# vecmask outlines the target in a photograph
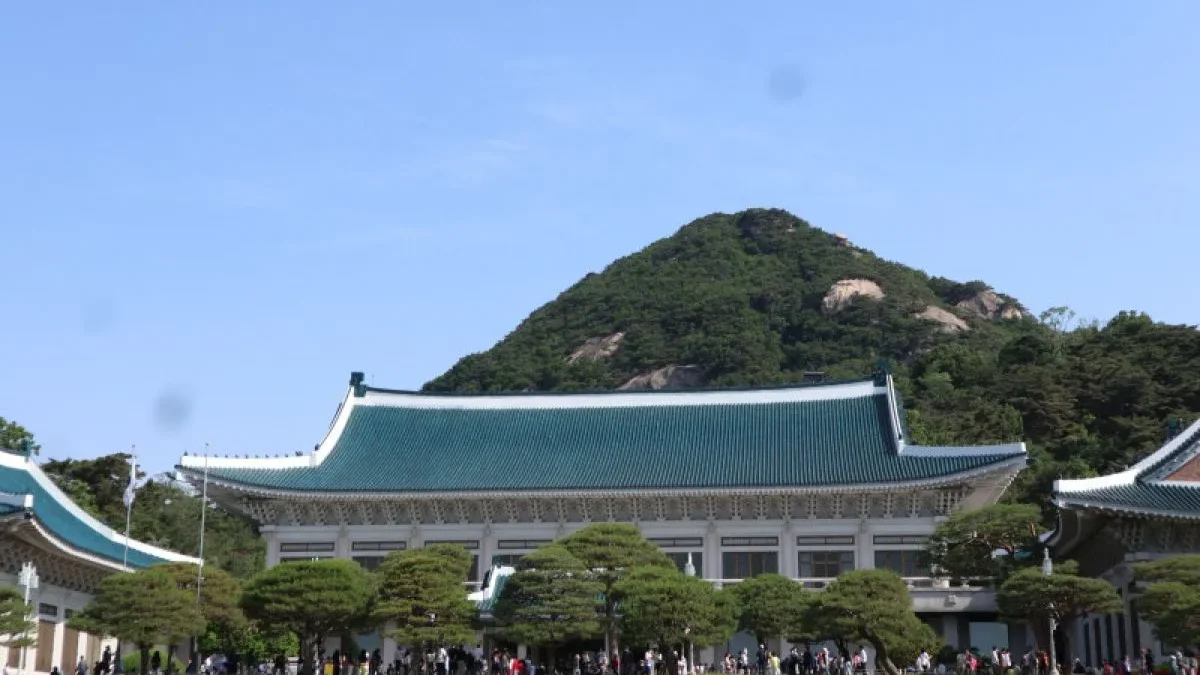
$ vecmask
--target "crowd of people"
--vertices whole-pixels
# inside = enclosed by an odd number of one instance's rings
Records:
[[[384,663],[379,649],[352,654],[339,651],[318,655],[317,675],[544,675],[703,675],[710,672],[725,675],[862,675],[878,673],[867,649],[861,645],[846,654],[826,646],[793,648],[784,656],[761,645],[753,654],[747,649],[725,653],[716,663],[689,663],[687,655],[677,650],[666,652],[650,650],[640,653],[629,650],[609,655],[602,651],[583,651],[561,655],[553,666],[499,648],[485,655],[484,648],[459,645],[421,651],[401,648],[391,663]],[[987,653],[967,648],[948,657],[944,652],[937,657],[923,650],[913,663],[902,666],[907,672],[934,675],[1052,675],[1052,664],[1048,652],[1029,649],[1018,656],[1003,648],[994,647]],[[1196,656],[1178,652],[1169,655],[1157,670],[1152,652],[1143,648],[1141,655],[1090,665],[1077,658],[1058,666],[1061,672],[1078,675],[1200,675]],[[73,675],[108,675],[114,659],[107,652],[92,670],[82,661]],[[282,655],[273,662],[258,665],[258,675],[295,675]],[[201,668],[205,675],[224,675],[230,672],[228,665]],[[152,671],[158,671],[157,664],[152,664]]]

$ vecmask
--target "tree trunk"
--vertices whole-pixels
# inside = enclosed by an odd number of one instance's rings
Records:
[[[141,660],[140,671],[141,675],[148,675],[150,664],[150,658],[151,646],[139,645],[139,649]]]
[[[300,646],[299,653],[299,675],[313,675],[313,668],[315,655],[316,641],[311,634],[301,634],[299,637]]]
[[[901,671],[891,660],[886,647],[882,642],[872,641],[871,643],[875,650],[875,657],[877,670],[881,670],[888,675],[901,675]]]
[[[548,659],[547,665],[551,674],[554,675],[557,673],[556,646],[554,643],[546,644]]]
[[[614,654],[620,654],[620,649],[616,629],[615,605],[607,599],[611,592],[606,594],[605,607],[605,647],[610,660]]]

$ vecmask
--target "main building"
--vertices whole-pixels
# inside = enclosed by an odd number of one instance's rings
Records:
[[[311,454],[269,458],[184,456],[178,468],[198,483],[207,475],[210,497],[257,520],[268,543],[268,564],[311,558],[349,557],[372,569],[389,552],[449,541],[476,553],[471,581],[480,582],[491,565],[509,564],[537,547],[594,521],[632,522],[683,567],[689,558],[698,576],[723,585],[765,572],[778,572],[817,590],[850,568],[893,568],[910,582],[916,610],[956,647],[992,637],[1005,627],[993,623],[995,599],[987,590],[955,587],[931,577],[918,558],[924,539],[951,511],[994,503],[1027,461],[1023,443],[977,447],[930,447],[907,442],[902,406],[888,372],[859,381],[751,389],[585,393],[441,394],[394,391],[368,386],[356,372],[324,438]],[[395,646],[385,641],[385,659]]]

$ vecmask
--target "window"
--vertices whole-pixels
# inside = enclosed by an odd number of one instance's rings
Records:
[[[351,559],[360,565],[365,569],[369,571],[375,571],[386,558],[383,556],[355,556]]]
[[[71,609],[66,609],[64,613],[64,617],[69,620],[70,619],[75,615],[75,610]]]
[[[778,572],[778,552],[723,552],[722,557],[722,577],[726,579],[741,579],[748,578],[763,574]]]
[[[517,564],[524,556],[523,554],[498,554],[492,556],[492,566],[506,566],[515,567]]]
[[[853,546],[856,538],[852,535],[844,535],[842,536],[798,536],[796,539],[797,546],[803,547],[812,546]]]
[[[778,537],[722,537],[721,541],[721,545],[725,547],[759,547],[778,546],[779,542]]]
[[[283,563],[306,562],[332,559],[333,556],[302,556],[286,556],[280,558],[279,562]]]
[[[517,549],[536,549],[544,545],[551,543],[551,540],[499,540],[497,543],[497,549],[506,549],[510,550]]]
[[[875,535],[872,542],[877,545],[901,545],[905,544],[920,545],[925,545],[927,541],[927,537],[923,535]]]
[[[472,555],[471,561],[471,566],[468,572],[466,580],[469,581],[476,581],[480,580],[479,561],[479,555]]]
[[[689,553],[687,552],[666,552],[666,555],[673,560],[677,568],[682,573],[685,569]],[[703,578],[703,554],[700,552],[690,552],[692,563],[695,569],[695,573],[698,578]]]
[[[361,541],[359,542],[353,542],[351,546],[351,551],[394,551],[406,549],[406,541]]]
[[[335,544],[332,542],[285,542],[280,544],[279,551],[282,553],[301,553],[324,552],[333,553]]]
[[[931,576],[929,568],[920,563],[921,551],[915,550],[878,550],[874,552],[875,560],[875,568],[891,570],[905,577],[926,577]]]
[[[798,561],[799,577],[804,578],[836,578],[840,573],[854,570],[854,551],[808,551],[798,553]]]
[[[57,617],[59,610],[58,606],[44,603],[40,603],[38,606],[38,611],[39,615],[51,617]]]
[[[703,538],[695,537],[697,538],[649,538],[648,541],[662,548],[703,548]]]
[[[424,542],[424,546],[443,545],[457,545],[469,550],[477,550],[479,547],[479,542],[475,540],[428,540]]]

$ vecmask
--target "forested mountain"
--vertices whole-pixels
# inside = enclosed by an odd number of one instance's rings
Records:
[[[917,442],[939,444],[1028,441],[1033,461],[1006,496],[1045,507],[1052,480],[1119,470],[1160,445],[1170,418],[1194,419],[1200,411],[1200,333],[1195,327],[1160,324],[1137,312],[1122,313],[1106,323],[1075,323],[1069,310],[1060,307],[1034,317],[1018,302],[979,281],[959,283],[890,262],[778,209],[710,215],[582,280],[530,316],[493,349],[466,357],[424,388],[441,391],[557,390],[723,386],[800,382],[820,371],[829,380],[870,375],[880,358],[889,360],[905,399],[908,430]],[[133,537],[192,554],[198,545],[200,500],[168,482],[151,480],[139,489],[133,512]],[[47,461],[43,467],[75,501],[117,530],[125,526],[121,496],[129,470],[127,454],[88,460]],[[208,517],[205,559],[243,578],[263,566],[263,543],[247,520],[214,508]],[[0,445],[16,449],[32,434],[0,417]]]
[[[709,215],[585,278],[536,311],[491,350],[467,356],[424,388],[436,391],[550,390],[751,385],[802,381],[815,371],[834,379],[866,376],[881,358],[890,362],[905,399],[909,430],[917,442],[943,444],[1027,440],[1034,462],[1009,492],[1008,499],[1045,504],[1052,479],[1119,470],[1162,443],[1167,420],[1200,414],[1200,333],[1195,327],[1160,324],[1137,312],[1124,312],[1105,323],[1076,323],[1070,310],[1058,307],[1034,318],[1020,303],[979,281],[959,283],[891,262],[779,209]]]

